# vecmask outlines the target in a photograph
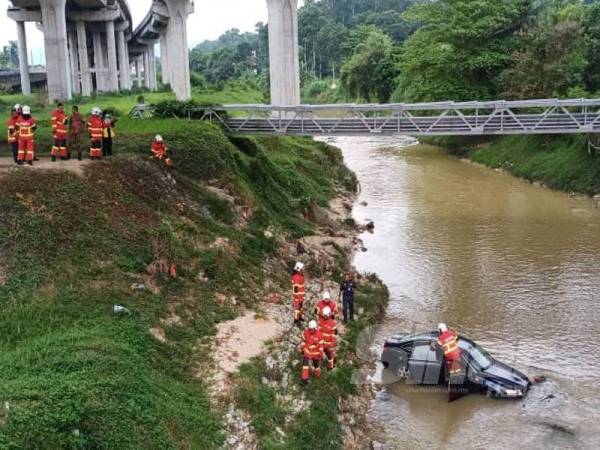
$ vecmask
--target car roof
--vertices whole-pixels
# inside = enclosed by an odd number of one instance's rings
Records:
[[[417,341],[421,340],[428,341],[436,340],[439,334],[435,331],[431,331],[412,335],[408,334],[399,334],[389,337],[386,341],[387,343],[400,345]],[[473,341],[461,335],[458,335],[459,340],[464,341],[469,344],[474,345]]]

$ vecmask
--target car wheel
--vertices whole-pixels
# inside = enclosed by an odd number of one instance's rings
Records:
[[[491,398],[495,398],[497,397],[497,393],[493,390],[489,388],[487,388],[486,393],[486,397]]]

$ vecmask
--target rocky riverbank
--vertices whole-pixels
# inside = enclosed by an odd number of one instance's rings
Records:
[[[347,327],[339,323],[340,335],[338,366],[334,371],[323,373],[321,379],[311,379],[309,386],[303,386],[299,379],[301,359],[298,349],[301,338],[301,329],[292,324],[292,311],[287,277],[291,261],[302,260],[307,266],[307,301],[304,308],[306,317],[310,317],[321,292],[327,288],[334,296],[338,291],[338,283],[344,271],[350,269],[353,251],[365,251],[357,233],[373,227],[355,223],[351,218],[353,195],[340,190],[328,208],[313,207],[304,212],[318,224],[317,233],[294,241],[279,241],[278,255],[267,262],[269,272],[284,274],[280,283],[267,283],[263,296],[266,301],[259,305],[256,311],[245,313],[245,323],[238,322],[235,329],[227,335],[227,342],[239,342],[234,363],[230,359],[225,365],[219,357],[213,375],[219,388],[214,393],[214,400],[223,409],[228,448],[240,450],[279,447],[295,444],[308,449],[313,441],[328,442],[334,448],[360,449],[368,446],[366,415],[373,392],[370,385],[354,384],[362,378],[357,374],[370,363],[359,358],[355,349],[357,338],[363,328],[380,318],[387,302],[387,290],[376,278],[357,274],[358,291],[356,321]],[[248,340],[256,327],[276,331],[275,335],[259,333]],[[264,348],[258,356],[253,351],[258,341]],[[323,421],[332,432],[322,433]],[[219,349],[223,348],[224,342],[219,342]],[[223,371],[223,366],[229,366],[229,370]],[[225,322],[222,326],[231,330]]]

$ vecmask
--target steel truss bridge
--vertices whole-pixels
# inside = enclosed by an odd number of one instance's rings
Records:
[[[219,122],[231,133],[250,134],[300,135],[314,136],[319,135],[331,135],[352,136],[358,135],[465,136],[525,134],[555,134],[600,133],[600,99],[582,99],[568,100],[547,99],[543,100],[511,101],[419,103],[411,104],[352,104],[279,106],[240,104],[213,106],[204,109],[203,119]]]

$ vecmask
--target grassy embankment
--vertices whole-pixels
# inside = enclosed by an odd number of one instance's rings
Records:
[[[192,376],[199,366],[209,364],[210,356],[206,347],[197,345],[213,335],[215,323],[236,316],[239,306],[214,300],[217,292],[236,296],[243,305],[252,306],[258,299],[266,275],[261,264],[277,251],[277,238],[289,238],[311,233],[313,225],[302,217],[301,210],[312,202],[325,205],[334,194],[334,185],[352,188],[354,178],[343,165],[340,152],[334,149],[305,139],[228,139],[216,125],[176,120],[136,121],[122,120],[116,158],[90,165],[82,176],[60,171],[17,170],[0,175],[0,397],[0,448],[215,448],[224,442],[219,413],[211,407],[205,385]],[[309,388],[309,394],[321,408],[299,415],[296,449],[311,441],[322,447],[323,420],[328,420],[332,440],[338,435],[336,398],[323,395],[351,391],[347,379],[350,369],[342,369]],[[162,167],[147,160],[148,144],[154,133],[163,133],[173,152],[175,185]],[[258,409],[266,423],[279,420],[279,412],[265,404]],[[235,205],[206,189],[209,182],[233,195]],[[161,262],[178,264],[176,280],[161,272]],[[159,325],[165,330],[166,343],[153,338],[148,330]],[[238,208],[253,212],[251,220],[240,228]],[[132,314],[119,316],[112,313],[113,304],[123,304]],[[109,104],[113,107],[121,98],[98,99],[86,106]],[[144,291],[131,291],[130,284],[141,281],[147,284]],[[217,236],[230,240],[226,246],[214,246]],[[275,238],[265,237],[265,229],[275,230]]]
[[[588,135],[542,136],[512,136],[497,138],[489,141],[447,138],[428,139],[424,141],[446,148],[453,154],[463,157],[467,157],[475,162],[494,168],[500,168],[516,176],[532,182],[539,182],[553,189],[592,195],[600,194],[600,154],[588,154]]]
[[[136,151],[140,143],[139,139],[147,138],[154,135],[158,130],[166,128],[160,124],[161,120],[145,120],[129,119],[127,115],[136,102],[139,95],[143,96],[146,103],[158,103],[165,100],[174,100],[174,95],[170,92],[144,92],[140,94],[107,94],[92,98],[83,98],[76,102],[65,102],[65,110],[70,114],[72,105],[77,104],[82,114],[87,118],[93,107],[97,106],[104,110],[114,111],[118,118],[115,145],[117,151],[126,152]],[[32,113],[38,123],[38,129],[36,133],[36,148],[39,154],[49,154],[52,144],[50,117],[54,107],[47,104],[45,95],[39,94],[34,94],[29,96],[15,95],[0,96],[0,123],[5,124],[12,106],[17,103],[31,105]],[[239,103],[260,103],[264,101],[264,95],[259,91],[248,88],[234,86],[223,91],[203,90],[194,90],[193,95],[194,100],[203,104]],[[172,121],[167,129],[174,133],[187,130],[186,121]],[[10,155],[6,146],[5,134],[0,137],[0,155]],[[121,130],[125,132],[121,137]]]

